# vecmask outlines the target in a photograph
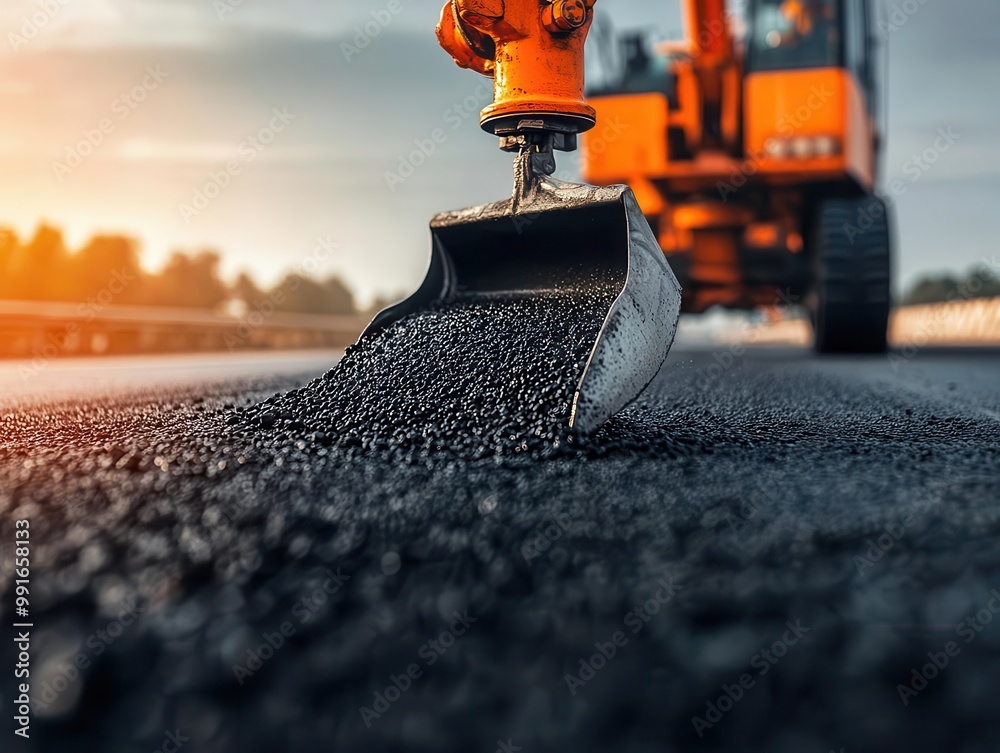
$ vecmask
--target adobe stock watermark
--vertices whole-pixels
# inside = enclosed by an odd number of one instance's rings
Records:
[[[161,753],[176,753],[186,742],[190,741],[191,737],[183,736],[179,727],[172,731],[165,731],[163,742],[157,750]]]
[[[224,21],[227,16],[230,15],[244,5],[245,0],[213,0],[213,7],[216,12],[217,16],[220,21]]]
[[[815,114],[824,108],[833,97],[835,92],[829,85],[812,86],[804,104],[798,106],[794,111],[786,113],[777,121],[777,132],[784,138],[790,138],[800,131],[812,118]],[[728,202],[731,195],[735,194],[748,183],[750,178],[759,172],[761,163],[768,158],[767,149],[775,139],[769,139],[764,148],[752,152],[731,174],[728,182],[718,181],[716,187],[723,201]]]
[[[547,551],[570,530],[573,520],[569,515],[562,513],[556,517],[555,521],[542,528],[537,529],[531,538],[521,546],[520,552],[527,565],[532,567],[532,561],[539,558]],[[588,528],[594,523],[587,523]]]
[[[58,357],[65,349],[70,341],[80,336],[85,326],[93,322],[127,287],[138,279],[138,271],[124,267],[113,272],[107,283],[99,292],[77,306],[76,313],[81,321],[67,321],[63,326],[61,331],[51,331],[46,333],[44,343],[41,347],[33,349],[31,361],[18,367],[19,375],[22,381],[29,381],[47,368],[51,361]]]
[[[227,162],[223,169],[211,172],[203,186],[194,190],[190,203],[179,203],[178,208],[181,218],[188,224],[208,208],[232,183],[234,178],[240,175],[246,165],[251,163],[274,142],[277,136],[285,131],[297,117],[286,108],[279,109],[275,107],[272,111],[273,115],[268,124],[238,144],[237,151],[238,157]]]
[[[497,740],[497,747],[494,753],[516,753],[522,750],[521,746],[516,745],[510,737],[505,741],[501,740]]]
[[[764,503],[769,502],[778,494],[777,490],[758,481],[748,480],[745,484],[744,498],[707,511],[702,517],[700,523],[704,529],[720,534],[728,527],[730,541],[738,548],[743,549],[748,545],[742,531],[759,516]]]
[[[250,341],[254,333],[272,317],[287,300],[288,293],[298,290],[304,278],[313,276],[321,269],[321,265],[330,260],[339,249],[339,245],[329,235],[324,238],[319,238],[310,255],[297,264],[281,285],[270,291],[265,297],[248,302],[248,310],[240,319],[234,331],[224,333],[224,341],[229,352],[233,352]]]
[[[620,115],[615,115],[610,121],[600,120],[595,128],[583,135],[587,145],[587,149],[565,153],[559,152],[557,161],[561,166],[549,177],[562,181],[573,182],[584,167],[584,154],[603,155],[611,145],[615,143],[632,125],[627,122],[623,122]],[[533,214],[521,216],[515,219],[515,226],[518,230],[523,225],[529,224],[537,215]]]
[[[780,639],[760,651],[751,658],[750,667],[757,670],[756,676],[749,672],[742,673],[732,684],[723,683],[719,697],[706,702],[705,717],[695,716],[691,719],[694,729],[700,739],[722,720],[723,716],[734,708],[756,684],[757,680],[767,674],[788,652],[791,647],[797,645],[810,630],[802,625],[800,620],[785,622],[786,630]]]
[[[925,513],[935,505],[934,501],[929,498],[923,498],[916,503],[912,511],[907,511],[897,520],[886,524],[879,535],[871,537],[865,542],[868,546],[863,554],[854,556],[853,561],[860,575],[865,575],[866,570],[874,568],[905,536],[918,523],[918,516]]]
[[[885,212],[893,207],[898,199],[907,193],[911,186],[918,183],[951,148],[962,139],[962,135],[952,127],[938,129],[938,133],[932,145],[907,160],[902,167],[903,174],[910,178],[908,183],[898,179],[889,184],[887,191],[875,190],[873,197],[858,209],[856,222],[844,224],[843,228],[848,239],[853,246],[857,238],[875,226],[877,221],[882,219]]]
[[[139,617],[145,610],[145,606],[139,606],[134,598],[122,602],[119,614],[102,628],[92,633],[85,639],[84,644],[89,650],[80,652],[67,664],[61,662],[57,664],[55,674],[50,676],[38,685],[39,691],[37,696],[31,699],[31,709],[36,716],[41,712],[45,712],[58,698],[64,692],[80,678],[82,672],[90,668],[92,664],[92,658],[100,657]]]
[[[599,121],[595,128],[585,134],[587,141],[587,153],[600,156],[626,132],[631,128],[631,124],[622,121],[619,114],[609,119]],[[570,175],[562,173],[569,173],[569,169],[555,172],[553,177],[569,181]],[[580,169],[582,157],[578,151],[574,155],[576,162],[576,169]]]
[[[480,515],[485,517],[490,515],[497,509],[499,502],[498,494],[488,494],[479,501],[477,505],[477,509]]]
[[[15,53],[38,36],[61,11],[68,4],[73,0],[37,0],[39,9],[31,14],[22,17],[19,33],[9,32],[7,37],[12,49]]]
[[[478,115],[482,108],[489,102],[493,95],[493,80],[484,78],[472,93],[461,101],[453,104],[445,110],[442,116],[445,127],[437,127],[430,132],[427,137],[414,140],[414,150],[397,156],[397,167],[395,171],[385,171],[384,175],[388,188],[392,192],[412,178],[419,168],[426,164],[450,138],[450,134],[456,131],[470,118]]]
[[[455,645],[458,639],[465,634],[478,619],[470,616],[468,609],[461,612],[453,612],[451,625],[436,637],[424,643],[417,652],[419,658],[424,660],[423,664],[416,662],[411,663],[398,675],[392,674],[388,676],[388,682],[385,687],[372,693],[372,706],[362,706],[358,709],[362,720],[367,728],[371,728],[373,722],[379,719],[390,710],[393,704],[399,701],[403,694],[411,688],[414,682],[423,677],[425,669],[431,667]]]
[[[601,155],[632,126],[628,123],[622,121],[620,116],[615,115],[609,122],[600,121],[596,128],[584,135],[587,140],[586,154]],[[564,156],[561,152],[558,162],[562,164],[549,178],[572,183],[577,180],[577,176],[583,168],[583,151],[573,151]],[[521,234],[537,220],[541,213],[532,213],[518,212],[512,216],[511,220],[517,233]]]
[[[576,696],[578,691],[583,688],[618,655],[619,651],[629,644],[630,638],[623,630],[617,630],[605,641],[599,641],[593,645],[597,651],[588,657],[579,658],[577,673],[568,673],[563,677],[571,696]],[[632,609],[623,616],[623,626],[628,628],[633,637],[641,632],[646,625],[670,602],[683,587],[671,578],[660,579],[657,584],[659,586],[650,599]]]
[[[877,24],[877,30],[882,41],[887,40],[890,35],[901,28],[923,7],[927,4],[928,0],[905,0],[893,4],[885,19],[880,18]]]
[[[897,684],[896,689],[903,706],[908,706],[910,701],[926,689],[930,683],[951,665],[952,660],[960,655],[964,646],[953,640],[944,644],[940,651],[927,652],[928,662],[922,666],[912,668],[908,682]],[[965,645],[971,644],[986,627],[991,624],[995,616],[1000,614],[1000,590],[994,588],[990,593],[991,597],[984,607],[955,626],[957,636],[963,638]]]
[[[760,511],[759,507],[749,500],[744,500],[739,506],[734,516],[733,511],[727,511],[726,516],[726,520],[730,528],[733,540],[737,542],[738,545],[742,545],[742,538],[739,531],[756,518]]]
[[[237,663],[232,666],[233,673],[239,685],[243,686],[247,680],[263,668],[265,663],[275,655],[297,631],[296,625],[288,619],[280,623],[274,632],[265,631],[261,633],[261,642],[258,646],[246,650],[246,660],[242,663]],[[336,571],[326,570],[322,584],[297,600],[290,611],[300,625],[307,623],[332,595],[337,593],[351,577],[342,573],[339,566]]]
[[[379,36],[391,25],[393,21],[404,9],[404,0],[390,0],[383,8],[370,11],[371,19],[360,25],[354,27],[351,42],[340,42],[340,50],[349,64],[355,56],[359,55]]]
[[[126,121],[171,74],[161,69],[160,65],[146,67],[145,74],[139,83],[113,100],[110,105],[111,114],[118,118],[104,117],[94,127],[85,129],[81,132],[81,139],[74,144],[65,146],[65,156],[63,161],[53,161],[52,166],[56,178],[61,183],[95,153],[98,149],[116,129],[120,123]]]
[[[731,4],[727,4],[722,19],[714,19],[703,21],[703,26],[697,36],[697,43],[701,49],[708,48],[712,41],[720,37],[728,28],[740,22],[742,18],[740,12]]]

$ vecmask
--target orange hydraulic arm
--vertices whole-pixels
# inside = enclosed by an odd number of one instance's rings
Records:
[[[732,34],[728,24],[725,8],[725,0],[685,0],[684,15],[687,34],[693,54],[707,67],[720,66],[731,61],[733,57],[733,49]]]
[[[501,147],[512,151],[528,148],[550,153],[552,149],[573,150],[576,145],[576,135],[593,127],[596,119],[595,111],[584,99],[584,44],[593,19],[594,0],[451,0],[444,6],[437,33],[440,44],[461,66],[494,78],[494,102],[481,112],[481,128],[501,137]]]
[[[738,147],[740,123],[740,71],[736,61],[732,31],[724,0],[685,0],[684,8],[687,42],[685,51],[690,59],[688,63],[679,63],[676,67],[682,91],[693,92],[700,98],[699,119],[701,123],[697,139],[688,146],[695,152],[699,147],[734,152]],[[693,81],[685,87],[684,77],[690,77]]]

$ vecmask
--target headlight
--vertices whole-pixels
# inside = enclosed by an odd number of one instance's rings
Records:
[[[786,159],[789,155],[789,146],[787,140],[778,138],[771,138],[766,141],[765,146],[765,151],[768,157],[776,159]]]
[[[783,137],[773,137],[765,141],[764,152],[768,158],[780,160],[790,159],[805,160],[816,158],[824,159],[834,157],[841,153],[841,141],[836,137],[827,135],[813,136],[802,135],[789,138]]]
[[[814,147],[813,138],[806,136],[800,136],[792,139],[791,144],[791,153],[794,158],[803,160],[808,159],[814,156]]]
[[[814,150],[817,157],[826,158],[837,156],[841,152],[839,139],[832,136],[819,136],[814,139]]]

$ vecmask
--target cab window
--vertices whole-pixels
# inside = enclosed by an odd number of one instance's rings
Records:
[[[841,45],[838,18],[838,0],[757,0],[752,6],[748,44],[749,50],[748,68],[752,71],[779,70],[839,66]]]

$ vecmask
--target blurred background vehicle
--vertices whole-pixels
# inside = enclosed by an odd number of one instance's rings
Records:
[[[741,45],[734,38],[735,23],[723,0],[685,0],[686,41],[648,45],[643,35],[632,34],[623,39],[624,61],[618,80],[594,90],[591,99],[606,130],[585,142],[584,177],[600,185],[626,181],[635,191],[684,289],[684,311],[701,313],[713,305],[745,309],[804,301],[813,317],[817,350],[839,352],[880,352],[885,350],[891,297],[891,210],[876,192],[885,128],[878,123],[882,94],[876,87],[877,52],[872,4],[865,0],[750,0],[746,7],[746,36]]]

